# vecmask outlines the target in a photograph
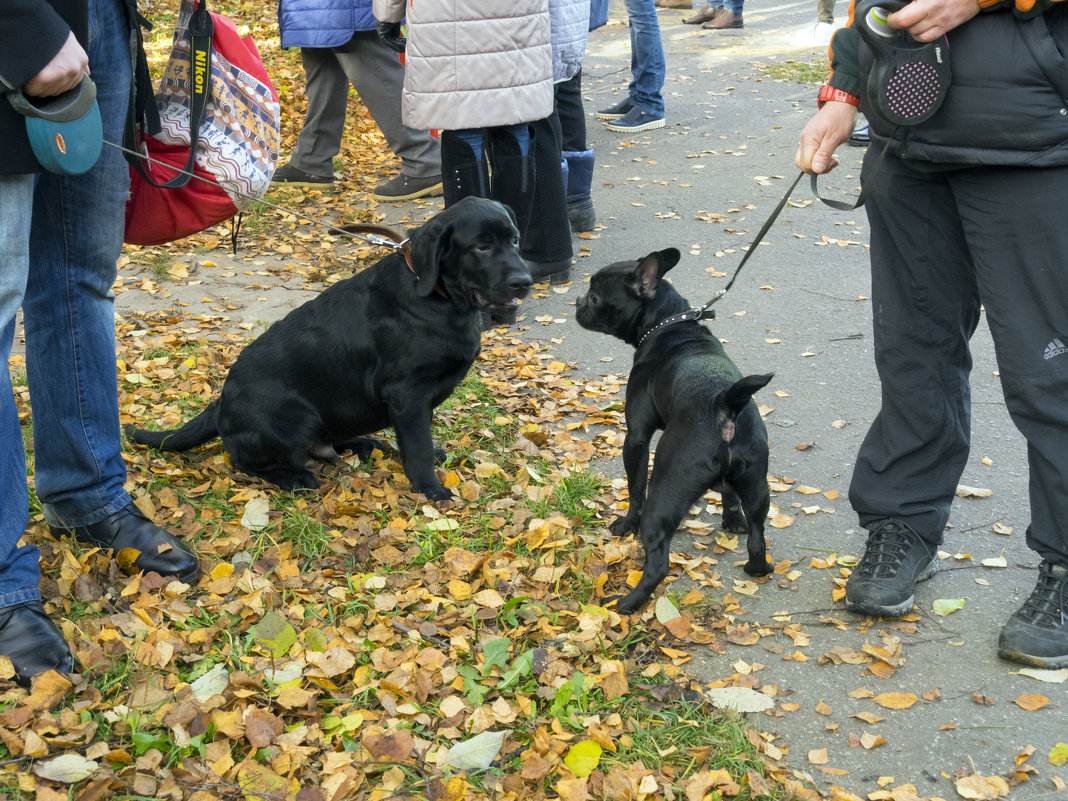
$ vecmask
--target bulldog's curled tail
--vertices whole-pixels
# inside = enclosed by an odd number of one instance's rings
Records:
[[[184,451],[212,440],[219,435],[217,422],[218,418],[218,398],[216,398],[198,415],[179,428],[167,430],[151,430],[139,429],[129,423],[124,429],[127,439],[135,443],[169,451]]]
[[[744,377],[719,393],[715,399],[713,408],[716,422],[721,434],[724,443],[729,443],[733,440],[735,432],[735,422],[738,416],[750,401],[755,392],[767,385],[773,377],[773,373],[762,375],[752,375]]]

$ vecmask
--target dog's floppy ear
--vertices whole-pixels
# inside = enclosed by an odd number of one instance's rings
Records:
[[[661,251],[650,253],[638,263],[635,269],[635,286],[640,296],[646,299],[652,299],[655,295],[660,281],[664,274],[677,264],[680,258],[680,252],[674,248],[669,248]]]
[[[451,246],[452,232],[452,225],[434,217],[410,234],[411,263],[418,279],[416,290],[418,295],[427,296],[433,291],[440,274],[441,264]]]

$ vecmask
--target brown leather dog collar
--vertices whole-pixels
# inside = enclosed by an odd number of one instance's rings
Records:
[[[354,234],[374,236],[392,243],[401,253],[410,272],[419,280],[419,276],[412,263],[410,240],[387,226],[368,223],[354,223],[340,226],[336,229]],[[447,299],[448,295],[438,281],[434,287],[434,292]]]

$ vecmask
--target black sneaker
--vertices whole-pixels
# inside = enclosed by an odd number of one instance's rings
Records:
[[[864,147],[870,143],[870,134],[869,123],[865,122],[857,127],[852,133],[848,142],[849,146]]]
[[[864,554],[852,571],[847,583],[846,592],[847,608],[854,612],[875,615],[897,617],[905,614],[913,608],[915,583],[932,577],[938,570],[935,549],[905,525],[891,518],[880,522],[870,529]]]
[[[289,186],[328,189],[333,187],[334,179],[333,175],[325,176],[315,176],[297,169],[290,164],[287,163],[277,168],[272,178],[272,184],[284,184]]]
[[[376,188],[372,196],[375,200],[384,201],[404,201],[426,196],[437,196],[443,193],[442,175],[438,175],[422,178],[416,178],[400,174],[387,181],[380,183]]]
[[[599,110],[594,113],[597,120],[615,120],[623,117],[635,107],[628,96],[614,105],[605,109]]]
[[[1039,568],[1039,575],[1035,589],[1020,609],[1013,614],[1001,630],[998,645],[998,655],[1005,659],[1042,668],[1055,669],[1068,667],[1068,565],[1043,560]]]

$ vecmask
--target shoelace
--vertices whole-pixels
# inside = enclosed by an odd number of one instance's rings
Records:
[[[1068,619],[1068,574],[1055,575],[1052,562],[1044,562],[1040,568],[1039,577],[1034,590],[1018,614],[1031,624],[1045,628],[1055,628],[1064,624]]]
[[[900,526],[891,521],[872,532],[867,543],[865,552],[854,571],[862,574],[885,577],[894,575],[899,568],[911,544],[911,540]]]

